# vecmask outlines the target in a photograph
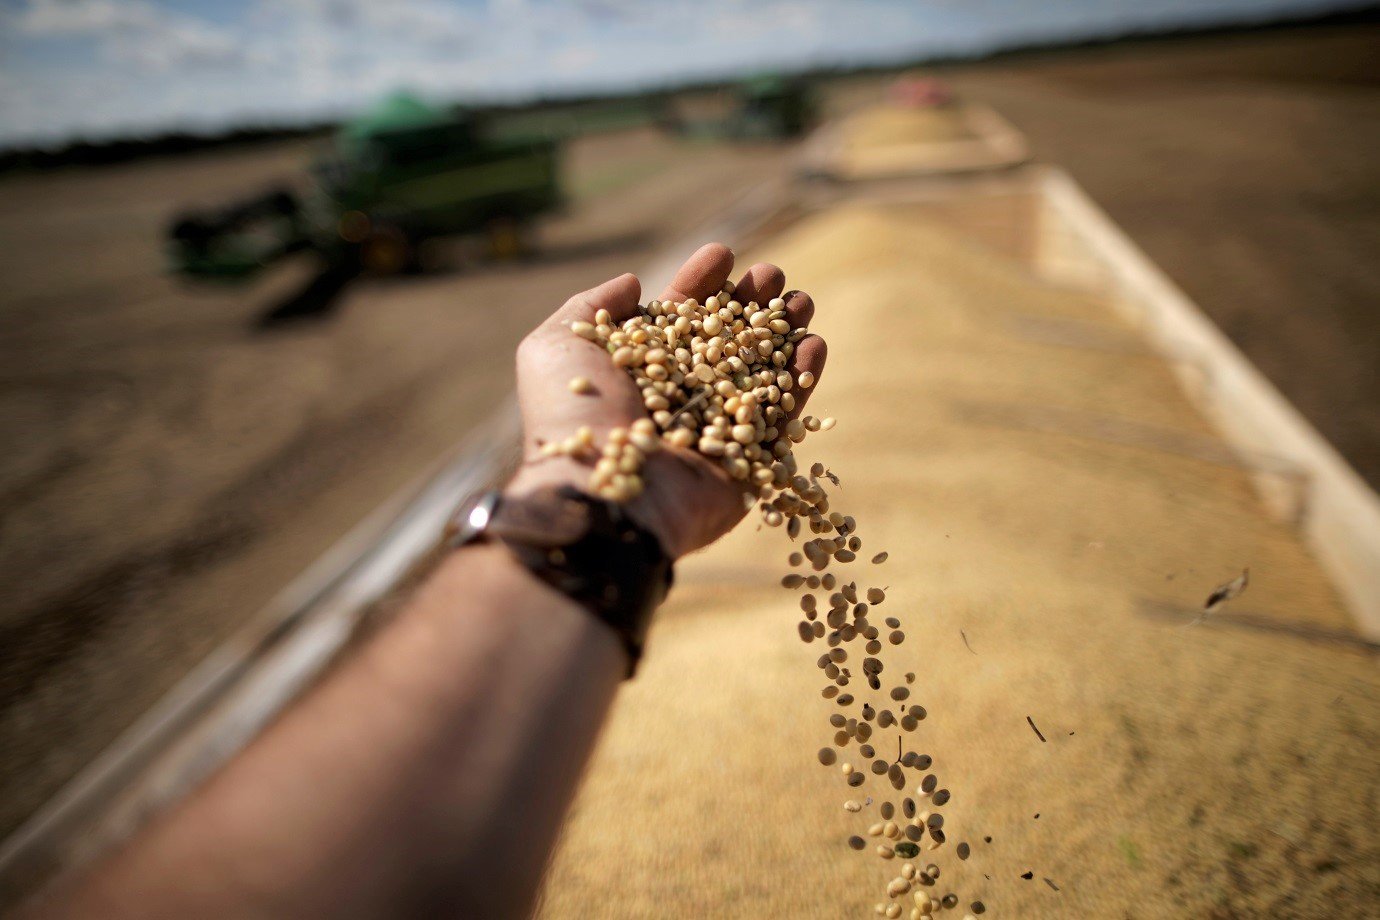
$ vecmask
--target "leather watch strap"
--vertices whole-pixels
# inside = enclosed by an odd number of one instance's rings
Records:
[[[483,526],[471,534],[457,533],[462,542],[487,536],[501,540],[536,577],[580,603],[615,632],[629,654],[631,676],[640,657],[653,611],[664,599],[673,581],[673,566],[656,537],[631,519],[620,505],[593,497],[567,485],[519,496],[490,496]]]

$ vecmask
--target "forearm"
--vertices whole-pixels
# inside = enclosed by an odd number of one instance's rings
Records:
[[[413,916],[519,917],[529,910],[543,865],[619,680],[626,672],[626,656],[612,632],[576,604],[537,581],[500,547],[484,546],[459,551],[448,558],[395,621],[201,791],[98,873],[73,900],[74,913],[108,916]]]

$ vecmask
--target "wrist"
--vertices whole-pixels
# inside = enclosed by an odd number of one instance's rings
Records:
[[[453,513],[444,538],[448,546],[463,547],[480,542],[501,543],[533,576],[573,600],[613,631],[627,650],[629,661],[628,676],[632,676],[641,655],[653,612],[664,601],[673,581],[673,561],[657,535],[630,513],[626,505],[607,501],[571,484],[568,471],[553,469],[521,473],[505,492],[489,491],[472,497]]]
[[[663,551],[673,561],[695,547],[691,540],[684,515],[678,516],[673,513],[675,503],[669,500],[656,485],[654,460],[664,462],[670,457],[655,456],[649,459],[644,492],[636,498],[624,504],[625,511],[640,526],[656,537]],[[515,496],[526,495],[546,487],[567,485],[589,494],[590,467],[572,458],[560,456],[525,461],[504,488],[504,493]]]

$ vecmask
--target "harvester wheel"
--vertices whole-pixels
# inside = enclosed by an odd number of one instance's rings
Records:
[[[486,234],[491,258],[497,261],[512,261],[523,255],[527,249],[523,225],[515,218],[506,217],[490,220],[486,227]]]
[[[394,226],[376,224],[369,236],[360,244],[360,261],[365,270],[375,274],[386,275],[396,274],[405,271],[413,264],[415,256],[415,248],[412,241],[405,232]]]

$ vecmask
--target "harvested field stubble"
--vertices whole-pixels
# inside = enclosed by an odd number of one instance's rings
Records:
[[[1098,439],[1095,428],[1019,425],[1023,408],[1045,406],[1203,437],[1213,436],[1157,358],[1033,342],[1010,333],[1012,316],[1032,316],[1125,330],[1097,295],[1047,284],[1025,265],[928,219],[923,208],[848,208],[810,218],[755,254],[778,262],[822,305],[813,325],[831,341],[831,371],[811,410],[842,420],[833,436],[810,441],[811,456],[844,478],[837,495],[867,528],[867,545],[847,571],[870,570],[871,553],[886,548],[886,585],[881,615],[900,618],[907,642],[886,648],[886,676],[914,673],[905,705],[864,689],[862,660],[851,661],[852,719],[866,703],[878,710],[920,703],[930,714],[909,737],[929,757],[903,800],[851,742],[831,767],[816,757],[839,701],[821,697],[816,644],[804,649],[794,624],[806,613],[784,599],[759,562],[781,551],[778,532],[744,528],[682,566],[678,590],[658,619],[640,675],[624,690],[546,882],[543,917],[866,916],[896,878],[936,899],[984,916],[1365,916],[1380,889],[1374,754],[1380,731],[1373,661],[1350,649],[1206,623],[1184,631],[1138,614],[1147,602],[1200,609],[1205,594],[1250,565],[1252,588],[1235,603],[1268,620],[1349,628],[1330,585],[1293,532],[1267,517],[1242,470],[1142,445]],[[942,811],[947,858],[933,887],[922,884],[932,858],[877,860],[877,846],[896,849],[913,807],[925,828],[938,811],[912,793],[926,772],[954,796]],[[895,727],[872,733],[877,758],[893,759]],[[861,789],[842,785],[843,760],[867,779]],[[831,607],[818,590],[817,619]]]

